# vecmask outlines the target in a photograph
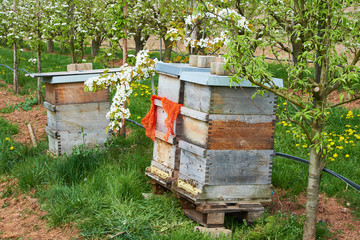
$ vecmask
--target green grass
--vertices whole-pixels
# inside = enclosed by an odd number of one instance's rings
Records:
[[[13,141],[11,137],[19,131],[17,127],[0,118],[0,175],[17,177],[17,187],[22,191],[36,190],[36,197],[40,199],[43,207],[46,211],[50,226],[56,226],[72,223],[81,230],[81,234],[85,239],[100,238],[104,239],[122,232],[116,239],[210,239],[207,235],[194,232],[195,223],[182,214],[178,201],[170,194],[143,199],[142,193],[151,193],[151,185],[144,173],[152,158],[153,142],[144,135],[144,130],[130,123],[126,126],[132,132],[124,139],[114,137],[104,149],[87,150],[80,147],[71,155],[56,158],[46,153],[47,142],[42,140],[37,148],[28,147]],[[330,113],[329,126],[326,130],[329,134],[333,132],[338,135],[334,138],[335,146],[343,146],[342,150],[335,148],[331,154],[338,153],[337,159],[328,163],[327,167],[360,184],[358,148],[360,143],[353,134],[349,135],[349,126],[356,131],[359,111],[353,111],[353,118],[347,118],[349,111],[339,108]],[[234,239],[300,239],[302,234],[303,217],[281,212],[274,215],[267,213],[253,225],[249,226],[230,217],[226,217],[226,226],[234,231]],[[276,157],[274,161],[273,172],[273,186],[287,189],[292,197],[305,191],[307,171],[307,166],[287,159]],[[307,158],[308,151],[302,138],[292,134],[288,125],[276,123],[276,151]],[[129,105],[132,119],[139,122],[149,110],[152,91],[150,81],[134,83]],[[320,190],[330,196],[336,196],[342,201],[349,202],[353,211],[359,215],[360,199],[357,192],[351,189],[346,190],[346,185],[339,180],[324,174]],[[70,59],[66,56],[48,54],[48,70],[64,71]],[[318,226],[318,239],[324,239],[330,237],[327,225],[319,221]],[[339,141],[340,135],[353,140],[355,146],[345,144],[345,141]],[[1,58],[10,57],[11,51],[7,49],[0,49]],[[279,101],[279,114],[283,108],[282,102]],[[279,72],[278,77],[284,77],[283,73]],[[278,70],[274,64],[274,71]],[[224,237],[219,239],[229,239]]]
[[[360,185],[360,168],[358,167],[360,160],[358,149],[360,149],[360,135],[356,135],[360,133],[360,109],[352,110],[352,117],[349,117],[349,110],[342,108],[336,108],[331,111],[325,130],[328,136],[328,145],[332,148],[327,155],[327,168],[334,171]],[[275,186],[287,189],[294,195],[298,194],[306,191],[308,166],[294,161],[279,157],[274,158],[273,175],[273,183]],[[309,160],[309,153],[308,144],[300,133],[287,123],[281,121],[276,124],[275,139],[275,151],[288,154],[303,158]],[[350,203],[352,210],[360,218],[360,203],[359,192],[347,187],[345,183],[338,179],[324,172],[321,183],[321,192],[326,193],[327,196],[335,196],[345,203]],[[278,113],[280,114],[284,107],[283,103],[280,99]]]

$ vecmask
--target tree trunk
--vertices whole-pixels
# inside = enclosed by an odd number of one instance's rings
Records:
[[[166,62],[166,61],[170,61],[171,57],[172,47],[173,40],[172,42],[169,38],[167,39],[163,38],[165,45],[165,49],[163,61]]]
[[[127,25],[125,21],[124,34],[124,39],[123,56],[123,64],[126,64],[127,60],[127,47],[128,49],[127,42]],[[126,138],[126,119],[122,119],[122,127],[118,133],[121,137]],[[124,16],[126,20],[127,17],[127,1],[125,1],[125,5],[123,10],[124,12]],[[127,106],[126,100],[123,104],[123,107],[126,108]]]
[[[64,43],[61,43],[60,48],[60,53],[63,54],[66,52],[66,47]]]
[[[317,153],[315,147],[310,147],[310,159],[308,179],[307,195],[306,210],[306,219],[304,225],[303,240],[315,240],[316,238],[317,208],[318,210],[319,193],[320,183],[323,169],[325,165],[324,163],[324,159],[322,156],[322,148]],[[321,119],[314,119],[312,126],[311,135],[312,139],[315,139],[314,145],[318,145],[320,140],[316,139],[316,135],[320,135],[322,131],[325,122]],[[320,109],[324,103],[320,102],[316,102],[316,108]]]
[[[141,31],[140,29],[139,32],[138,30],[134,36],[135,45],[136,49],[135,49],[136,51],[136,55],[139,51],[143,50],[146,43],[149,38],[149,36],[148,35],[143,37],[142,38]]]
[[[50,53],[54,52],[54,42],[51,38],[51,40],[48,40],[47,45],[47,52]]]
[[[39,43],[37,51],[37,72],[40,73],[41,71],[41,46]],[[38,104],[41,104],[42,102],[41,84],[41,79],[39,76],[37,79],[38,96]]]
[[[37,36],[40,41],[42,34],[40,27],[41,29],[40,8],[40,0],[37,0],[37,5],[38,9],[37,16]],[[38,42],[37,49],[37,72],[40,73],[41,71],[41,44],[42,43]],[[40,104],[42,103],[41,84],[41,79],[39,76],[37,79],[38,97],[38,104]]]
[[[100,52],[101,41],[100,43],[99,39],[101,38],[96,38],[96,36],[93,40],[92,38],[91,45],[91,54],[93,58]]]
[[[18,94],[19,91],[18,86],[18,64],[17,57],[18,59],[17,52],[17,44],[16,39],[13,46],[14,50],[13,64],[13,83],[14,93],[17,94]]]
[[[14,90],[15,94],[18,94],[18,63],[17,48],[18,48],[17,44],[17,40],[15,39],[14,38],[13,51],[14,51],[13,58],[13,72],[14,70],[13,78]],[[14,0],[13,10],[15,15],[16,15],[16,0]],[[16,28],[13,35],[16,36],[17,34]]]
[[[73,24],[74,26],[74,13],[75,9],[74,0],[72,0],[70,7],[70,21],[72,26],[70,30],[70,41],[71,59],[71,63],[73,64],[77,62],[76,60],[75,45],[75,30]]]

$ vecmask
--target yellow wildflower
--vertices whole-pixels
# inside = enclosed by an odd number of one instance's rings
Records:
[[[346,154],[345,157],[347,158],[351,155],[348,154]]]
[[[333,155],[334,158],[337,158],[338,156],[337,152],[336,154],[335,152]]]
[[[14,147],[12,145],[9,149],[12,151],[13,149],[14,151]]]

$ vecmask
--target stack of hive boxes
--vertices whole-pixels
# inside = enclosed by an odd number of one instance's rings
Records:
[[[46,132],[48,133],[49,147],[49,151],[56,155],[70,154],[75,146],[84,145],[88,148],[92,148],[98,146],[103,146],[110,134],[105,134],[105,130],[110,121],[105,117],[110,108],[109,98],[109,94],[106,90],[93,93],[89,92],[84,92],[84,82],[89,78],[98,76],[105,70],[90,70],[88,71],[59,72],[47,73],[33,74],[34,77],[40,77],[45,84],[45,88],[46,96],[44,105],[47,109],[47,123]],[[117,71],[115,69],[109,72]]]
[[[257,88],[244,79],[240,84],[230,87],[229,77],[210,74],[210,68],[203,68],[211,66],[218,70],[212,69],[212,73],[218,72],[222,75],[227,73],[213,63],[216,59],[210,60],[205,57],[198,57],[189,61],[193,65],[200,64],[202,68],[196,68],[187,65],[179,64],[158,63],[156,68],[159,73],[159,95],[172,101],[185,105],[181,109],[174,128],[175,135],[167,143],[162,139],[166,129],[163,124],[166,114],[162,109],[160,100],[156,103],[158,107],[157,134],[151,166],[147,170],[147,175],[153,179],[153,184],[158,184],[173,191],[179,196],[188,200],[195,206],[194,210],[196,214],[189,213],[187,207],[183,207],[185,213],[205,226],[220,226],[223,222],[223,217],[225,212],[254,211],[262,211],[261,202],[271,201],[271,183],[274,137],[274,130],[276,115],[277,98],[271,93],[265,93],[262,98],[259,94],[252,98]],[[221,218],[213,220],[206,208],[214,211],[214,206],[223,208],[214,215]],[[273,79],[280,88],[283,80]],[[207,208],[204,204],[210,204]],[[201,218],[195,217],[200,214]]]
[[[169,185],[177,177],[179,169],[179,158],[180,150],[178,146],[179,137],[181,125],[181,120],[179,117],[175,122],[173,132],[174,130],[175,135],[170,135],[167,141],[165,139],[166,132],[168,130],[165,125],[165,119],[167,118],[167,114],[163,108],[161,101],[156,99],[154,102],[156,106],[156,113],[157,117],[155,134],[155,138],[153,154],[153,159],[149,168],[147,168],[147,175],[153,179],[164,185]],[[179,80],[179,78],[182,72],[204,71],[208,72],[211,70],[204,68],[200,70],[187,64],[159,63],[156,67],[156,69],[159,73],[158,96],[166,98],[174,103],[183,104],[184,98],[184,82]]]

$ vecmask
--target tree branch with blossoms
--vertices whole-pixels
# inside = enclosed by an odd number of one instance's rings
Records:
[[[88,79],[85,83],[85,91],[93,92],[106,89],[115,91],[115,94],[112,100],[111,106],[109,111],[106,115],[106,119],[110,119],[110,124],[106,129],[106,133],[109,129],[118,131],[122,126],[122,119],[130,118],[130,110],[124,107],[124,104],[132,93],[131,82],[136,81],[140,82],[151,78],[156,74],[155,67],[157,60],[150,59],[149,56],[148,51],[142,50],[137,54],[136,58],[136,62],[135,66],[130,66],[127,64],[122,65],[119,71],[108,75],[107,71],[106,71],[98,77]]]

